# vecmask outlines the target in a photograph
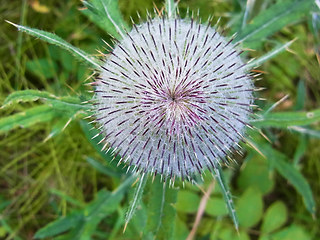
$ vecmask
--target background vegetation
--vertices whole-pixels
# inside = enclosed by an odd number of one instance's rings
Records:
[[[148,179],[144,195],[124,234],[125,214],[134,193],[132,186],[134,179],[110,162],[111,156],[100,153],[98,145],[91,138],[94,134],[85,120],[80,102],[91,98],[85,85],[93,71],[88,66],[75,60],[70,53],[20,32],[3,20],[56,33],[60,37],[91,54],[99,56],[97,49],[103,50],[103,39],[110,40],[108,33],[88,19],[80,1],[29,0],[15,1],[3,0],[0,6],[0,104],[4,106],[0,110],[0,239],[135,239],[185,239],[192,236],[196,239],[238,239],[237,233],[227,210],[219,187],[209,175],[205,177],[205,181],[196,185],[186,184],[185,188],[164,190],[157,178],[152,185]],[[220,26],[226,26],[226,36],[238,31],[237,40],[244,40],[248,58],[255,57],[262,63],[255,71],[264,73],[256,87],[267,87],[258,95],[268,100],[256,102],[263,111],[258,112],[258,120],[253,123],[269,141],[256,132],[252,132],[244,156],[236,156],[239,164],[223,171],[230,186],[239,220],[239,239],[300,239],[320,239],[318,212],[315,207],[320,205],[320,150],[319,146],[320,130],[319,126],[320,112],[320,50],[320,16],[319,1],[290,0],[247,0],[181,0],[179,7],[183,16],[188,8],[195,11],[199,9],[202,19],[212,16],[221,17]],[[163,8],[163,1],[135,0],[119,0],[119,7],[125,21],[130,25],[130,16],[137,20],[136,10],[145,18],[147,9],[152,12],[153,7]],[[157,202],[166,190],[163,213],[158,209]],[[64,111],[68,105],[75,107],[68,111]],[[36,90],[32,92],[18,92],[27,89]],[[270,24],[261,30],[265,22]]]

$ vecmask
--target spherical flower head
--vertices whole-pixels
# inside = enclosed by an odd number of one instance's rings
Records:
[[[205,169],[213,170],[233,152],[238,148],[238,142],[243,139],[244,132],[251,113],[253,83],[241,58],[240,53],[230,39],[223,38],[212,26],[198,23],[191,19],[165,18],[157,17],[144,23],[133,27],[114,48],[110,56],[106,58],[103,68],[95,84],[95,112],[96,120],[103,135],[104,149],[112,149],[113,153],[121,157],[120,162],[126,163],[133,171],[153,173],[172,178],[190,179],[197,173],[202,174]]]

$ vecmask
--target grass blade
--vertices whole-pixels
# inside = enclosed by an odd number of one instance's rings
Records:
[[[241,29],[243,29],[247,24],[248,19],[251,14],[252,11],[255,3],[255,0],[247,0],[246,7],[245,6],[245,11],[244,11],[242,20]]]
[[[314,2],[313,0],[285,0],[273,5],[265,11],[260,13],[258,16],[253,19],[251,24],[247,25],[238,35],[235,40],[237,42],[245,42],[246,46],[253,47],[256,42],[261,42],[261,39],[263,39],[278,31],[287,25],[301,19],[302,16],[308,12],[309,12]]]
[[[307,135],[314,138],[320,139],[320,131],[318,130],[311,129],[302,127],[294,126],[290,127],[289,128],[289,129],[302,134]]]
[[[22,31],[49,43],[52,44],[56,45],[70,52],[78,59],[86,63],[92,67],[96,69],[100,69],[99,61],[95,59],[83,51],[75,47],[61,38],[56,35],[55,34],[40,30],[20,25],[12,23],[13,22],[7,21],[6,22],[14,26],[20,31]]]
[[[273,49],[269,52],[263,56],[247,64],[246,66],[248,69],[252,69],[252,68],[260,66],[263,63],[271,59],[279,54],[288,48],[294,41],[294,40],[291,41],[286,43],[278,46]]]
[[[49,191],[50,193],[59,197],[64,200],[65,200],[70,203],[74,205],[75,206],[80,207],[84,207],[84,204],[78,200],[74,198],[73,198],[65,193],[57,189],[53,188],[49,189]]]

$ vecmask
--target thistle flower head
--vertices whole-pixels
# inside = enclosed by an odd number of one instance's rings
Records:
[[[113,49],[110,56],[106,57],[102,70],[95,83],[95,117],[100,129],[100,134],[103,134],[104,149],[111,149],[116,154],[121,156],[120,162],[127,163],[131,169],[140,172],[148,172],[172,178],[177,177],[190,179],[196,173],[202,174],[205,169],[213,170],[223,161],[238,147],[238,143],[243,137],[244,131],[250,116],[253,85],[238,51],[232,41],[223,37],[211,26],[198,23],[192,19],[186,20],[175,18],[157,17],[142,24],[134,26]]]

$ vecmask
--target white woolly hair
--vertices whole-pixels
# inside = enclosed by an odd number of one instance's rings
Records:
[[[247,123],[251,116],[253,83],[244,63],[239,56],[241,52],[237,50],[231,39],[223,38],[212,26],[198,23],[191,19],[187,20],[174,18],[170,19],[157,17],[134,27],[114,48],[110,56],[106,58],[103,68],[95,83],[94,110],[95,119],[103,136],[104,150],[112,149],[114,154],[121,156],[120,162],[124,162],[134,171],[152,173],[171,178],[192,179],[195,173],[202,174],[205,169],[213,170],[223,161],[227,162],[227,158],[239,147],[238,142],[242,140]]]

